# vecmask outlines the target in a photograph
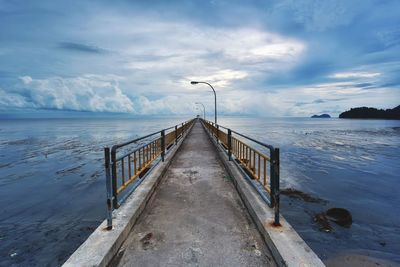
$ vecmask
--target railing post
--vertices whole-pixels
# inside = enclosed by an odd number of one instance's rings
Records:
[[[112,228],[112,213],[113,209],[112,196],[112,186],[111,179],[110,160],[110,151],[109,147],[105,147],[104,149],[105,161],[105,168],[106,180],[107,204],[107,230],[111,230]]]
[[[178,135],[177,128],[177,124],[175,127],[175,144],[177,144]]]
[[[112,184],[112,188],[113,202],[113,206],[114,208],[118,208],[119,207],[118,203],[117,188],[117,169],[116,154],[116,150],[112,149],[111,152],[111,158],[112,176],[112,180],[111,178]]]
[[[184,131],[184,123],[182,123],[182,137],[183,139]]]
[[[161,154],[162,162],[164,162],[165,156],[165,130],[162,130],[161,133]]]
[[[220,125],[216,124],[216,138],[218,144],[219,142],[219,126]]]
[[[274,196],[275,192],[275,181],[274,177],[275,173],[274,171],[275,153],[275,151],[274,148],[270,149],[270,182],[269,180],[270,186],[270,202],[271,208],[273,208],[275,204],[275,200]]]
[[[231,138],[232,136],[231,131],[232,130],[228,129],[228,155],[229,161],[231,161],[232,155],[232,144],[231,140],[232,142]]]
[[[271,189],[273,188],[275,190],[271,190],[271,195],[274,200],[274,204],[273,205],[275,213],[274,224],[276,225],[280,225],[279,218],[280,198],[280,161],[279,148],[275,148],[273,151],[273,186],[272,184]]]

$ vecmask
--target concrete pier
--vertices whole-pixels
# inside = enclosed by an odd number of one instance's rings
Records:
[[[165,161],[157,163],[143,181],[118,209],[113,211],[113,230],[107,230],[107,220],[104,221],[64,264],[65,267],[76,266],[211,266],[308,266],[316,267],[325,265],[283,217],[279,216],[280,226],[274,224],[275,214],[254,188],[253,182],[234,160],[229,160],[226,152],[205,129],[198,119],[191,128],[189,127],[165,156]]]
[[[214,147],[200,123],[196,123],[174,158],[158,188],[112,262],[110,266],[276,266],[273,258],[248,214],[220,160]]]

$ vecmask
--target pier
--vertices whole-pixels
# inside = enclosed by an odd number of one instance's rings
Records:
[[[324,266],[322,262],[279,213],[279,149],[263,143],[229,129],[201,119],[194,119],[189,121],[134,140],[105,149],[105,168],[107,187],[107,218],[67,261],[63,266]]]

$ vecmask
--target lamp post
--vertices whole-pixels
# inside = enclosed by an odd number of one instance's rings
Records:
[[[217,103],[216,94],[215,90],[212,85],[206,82],[198,81],[191,81],[191,84],[194,85],[201,83],[206,84],[210,86],[214,93],[215,107],[215,124],[217,124]]]
[[[198,102],[195,102],[195,104],[202,105],[203,109],[203,115],[204,121],[206,119],[205,112],[205,107],[202,103]]]

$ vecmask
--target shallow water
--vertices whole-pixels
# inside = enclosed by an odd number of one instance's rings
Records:
[[[9,266],[13,264],[25,266],[54,266],[61,265],[98,225],[105,217],[105,179],[103,169],[103,147],[135,138],[184,121],[189,118],[179,117],[167,119],[163,118],[133,119],[43,119],[21,120],[0,120],[0,204],[0,245],[0,266]]]
[[[400,190],[398,186],[400,179],[400,121],[376,120],[314,119],[309,118],[261,119],[237,118],[221,118],[220,123],[280,148],[281,164],[281,188],[295,188],[313,196],[326,200],[319,203],[308,203],[282,195],[281,211],[285,217],[318,255],[324,260],[343,253],[357,253],[400,262]],[[313,216],[332,207],[346,208],[352,213],[353,225],[348,230],[333,223],[334,232],[324,233],[313,220]]]
[[[325,200],[321,203],[308,203],[282,196],[282,213],[320,257],[326,259],[349,250],[364,254],[400,262],[400,207],[400,196],[398,186],[400,178],[400,121],[290,118],[268,118],[220,117],[219,123],[281,148],[281,188],[294,188]],[[188,118],[175,117],[171,118],[121,119],[60,119],[0,120],[0,241],[0,266],[18,265],[31,266],[53,266],[62,264],[68,257],[87,237],[105,217],[105,191],[103,167],[103,147],[134,138],[183,121]],[[313,221],[312,215],[332,207],[347,208],[353,215],[353,225],[348,229],[335,225],[332,233],[323,233]]]

